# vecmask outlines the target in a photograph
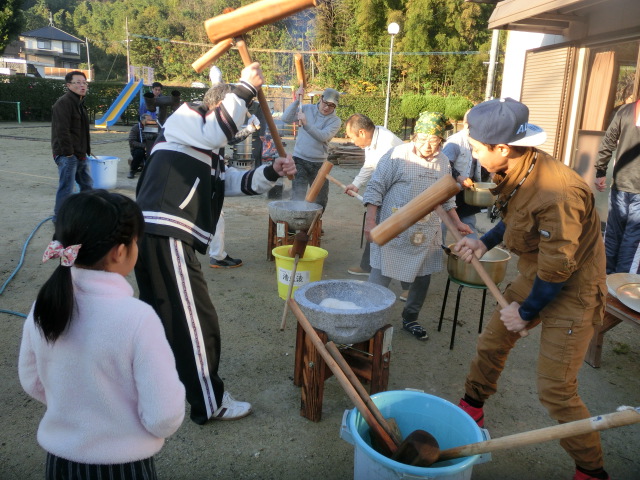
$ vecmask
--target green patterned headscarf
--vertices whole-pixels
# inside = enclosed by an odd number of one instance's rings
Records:
[[[414,133],[421,133],[431,135],[436,135],[442,138],[445,138],[445,131],[449,129],[450,125],[447,118],[442,113],[436,112],[422,112],[416,122],[414,129]]]

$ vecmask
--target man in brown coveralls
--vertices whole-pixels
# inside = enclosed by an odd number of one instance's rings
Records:
[[[454,249],[469,263],[473,254],[479,257],[501,242],[519,257],[518,275],[506,289],[504,295],[510,305],[496,310],[478,340],[477,351],[466,380],[465,393],[459,404],[481,427],[484,423],[483,403],[497,390],[497,383],[510,351],[520,337],[518,332],[541,325],[541,335],[537,369],[537,386],[539,398],[551,417],[562,423],[588,418],[590,414],[579,395],[577,377],[593,333],[593,325],[602,323],[606,288],[605,255],[598,216],[590,188],[576,172],[535,147],[545,142],[546,134],[538,127],[528,123],[528,107],[508,97],[484,102],[471,109],[468,116],[469,134],[474,156],[489,172],[494,172],[496,202],[492,210],[492,218],[501,217],[500,222],[480,239],[462,239]],[[594,432],[564,439],[559,442],[576,463],[575,480],[610,479],[605,470],[599,434]]]

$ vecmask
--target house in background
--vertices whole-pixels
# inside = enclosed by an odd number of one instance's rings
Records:
[[[13,69],[16,73],[25,75],[30,74],[47,78],[63,78],[69,72],[75,70],[82,70],[90,81],[93,77],[90,70],[83,70],[78,68],[81,62],[81,52],[86,42],[51,25],[20,34],[19,39],[7,47],[4,54],[6,58],[0,59],[0,63],[5,63],[5,67]]]
[[[595,174],[594,166],[600,141],[610,121],[614,108],[626,102],[638,99],[640,83],[638,64],[640,53],[640,0],[466,0],[496,5],[489,22],[489,28],[508,31],[501,96],[509,96],[525,103],[530,108],[530,121],[544,128],[548,135],[547,142],[540,147],[579,172],[592,187]],[[605,220],[608,194],[596,193],[601,218]]]

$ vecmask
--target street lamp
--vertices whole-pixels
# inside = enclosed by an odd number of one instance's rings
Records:
[[[385,112],[384,123],[384,127],[387,128],[388,122],[388,118],[390,102],[390,93],[391,73],[393,50],[394,38],[396,34],[398,34],[400,26],[394,22],[388,25],[388,32],[391,37],[389,58],[388,73],[387,83],[386,100]]]

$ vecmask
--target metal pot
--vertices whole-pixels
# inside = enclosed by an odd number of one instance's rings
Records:
[[[268,204],[269,215],[273,222],[286,222],[290,229],[299,230],[307,230],[310,226],[317,212],[323,210],[321,205],[304,201],[273,201]]]
[[[450,250],[456,244],[452,244],[444,251],[448,254],[447,265],[447,270],[450,276],[465,283],[476,285],[485,285],[473,266],[461,259]],[[484,254],[480,261],[483,266],[494,283],[498,284],[502,282],[506,275],[507,265],[511,255],[505,250],[495,247]]]
[[[487,207],[492,205],[495,201],[495,196],[489,190],[497,186],[491,182],[475,182],[472,187],[464,189],[464,201],[469,205],[481,207]]]

